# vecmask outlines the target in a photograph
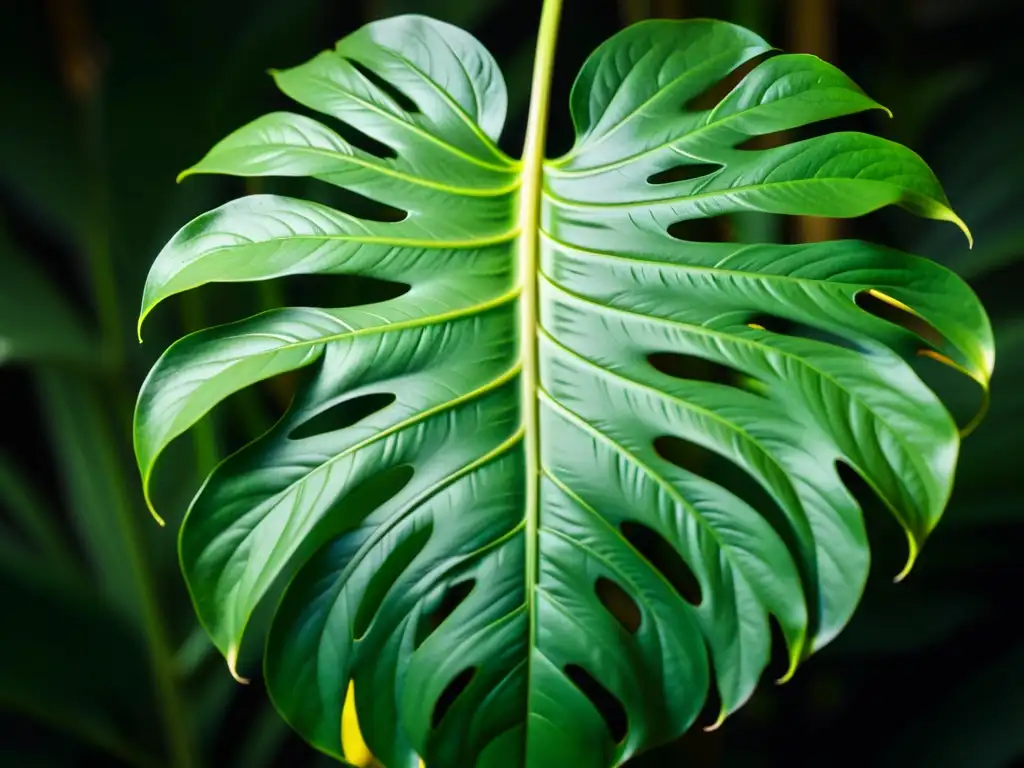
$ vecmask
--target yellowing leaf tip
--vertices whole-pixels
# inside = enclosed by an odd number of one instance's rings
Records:
[[[240,684],[247,685],[251,682],[248,678],[244,678],[239,675],[237,671],[237,666],[238,648],[233,646],[228,649],[226,656],[226,660],[230,675]]]
[[[909,531],[906,532],[908,540],[909,549],[907,562],[902,570],[894,579],[894,583],[900,583],[907,577],[912,570],[916,562],[920,549],[919,545],[913,534]]]
[[[943,220],[951,222],[957,226],[967,239],[969,249],[973,249],[974,242],[972,233],[966,223],[950,208],[946,208],[943,213],[939,218]]]
[[[972,251],[974,242],[972,234],[966,224],[957,216],[956,222],[958,226],[965,235],[968,241],[968,247]]]
[[[149,479],[148,475],[143,478],[143,494],[146,505],[151,515],[160,527],[165,527],[167,522],[157,513],[151,499],[149,484]]]
[[[141,310],[137,323],[137,337],[140,344],[143,343],[142,329],[145,321],[153,305],[147,306],[144,304]]]
[[[796,654],[791,654],[790,665],[786,672],[779,678],[775,680],[775,685],[783,685],[789,682],[794,676],[799,666],[799,656]]]
[[[725,721],[728,713],[723,705],[716,720],[711,724],[703,728],[703,731],[709,733],[719,729]]]

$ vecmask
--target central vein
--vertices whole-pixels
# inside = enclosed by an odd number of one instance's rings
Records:
[[[530,630],[528,653],[532,656],[536,633],[535,585],[538,577],[540,448],[539,444],[537,327],[539,322],[537,269],[538,261],[541,198],[548,116],[555,45],[563,0],[544,0],[535,58],[529,114],[524,145],[521,171],[522,183],[518,205],[518,236],[517,269],[521,292],[519,311],[519,337],[521,366],[520,409],[525,445],[525,563],[526,597]]]

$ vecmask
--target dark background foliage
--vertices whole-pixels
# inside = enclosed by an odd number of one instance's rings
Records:
[[[291,735],[270,707],[260,684],[237,687],[195,623],[177,568],[174,531],[192,493],[213,463],[267,426],[287,405],[292,381],[281,377],[228,401],[190,438],[180,439],[156,479],[157,504],[170,515],[166,530],[153,525],[142,503],[131,451],[130,414],[139,384],[158,353],[180,333],[288,301],[323,302],[354,286],[335,280],[288,279],[271,286],[217,286],[174,300],[155,314],[142,347],[134,339],[135,314],[147,268],[163,242],[190,217],[235,195],[279,187],[204,176],[175,186],[174,177],[227,132],[262,113],[287,106],[263,71],[298,63],[370,19],[415,10],[469,27],[496,54],[509,82],[512,109],[502,145],[516,155],[521,145],[539,0],[3,0],[0,4],[0,462],[0,766],[325,766],[330,764]],[[572,78],[587,53],[626,23],[650,16],[727,18],[755,29],[783,48],[818,53],[838,64],[895,113],[835,121],[824,128],[864,128],[910,144],[932,164],[978,241],[970,253],[953,228],[886,211],[855,222],[749,216],[713,220],[706,229],[709,237],[791,241],[853,236],[882,241],[937,259],[965,275],[989,307],[996,330],[998,360],[990,418],[965,444],[953,503],[908,581],[892,586],[906,552],[901,532],[868,493],[862,493],[874,550],[874,572],[860,611],[844,635],[812,660],[783,688],[766,682],[747,707],[713,734],[699,731],[638,759],[634,764],[749,767],[814,764],[988,768],[1024,765],[1024,644],[1017,629],[1024,546],[1021,418],[1024,398],[1013,382],[1024,372],[1024,219],[1019,215],[1024,121],[1011,0],[567,0],[556,78],[550,156],[572,142],[566,104]],[[963,421],[977,405],[979,394],[971,383],[925,366],[920,369]]]

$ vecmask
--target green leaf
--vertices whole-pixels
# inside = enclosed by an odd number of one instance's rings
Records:
[[[309,176],[398,209],[379,218],[290,198],[259,194],[231,202],[185,225],[158,255],[145,289],[141,316],[172,295],[203,284],[313,273],[371,277],[394,283],[396,299],[340,308],[285,307],[187,336],[165,352],[141,390],[135,420],[136,452],[145,485],[162,450],[230,394],[281,372],[305,368],[294,402],[276,426],[216,467],[193,502],[180,533],[180,561],[200,619],[236,675],[240,649],[266,607],[275,607],[264,660],[268,689],[283,716],[318,749],[342,758],[341,716],[352,684],[360,730],[377,759],[387,766],[613,765],[687,730],[715,685],[724,717],[747,701],[769,660],[769,617],[781,626],[792,671],[846,625],[862,593],[870,558],[860,510],[836,468],[846,463],[876,491],[908,533],[911,563],[948,501],[960,440],[952,417],[906,361],[919,353],[937,358],[987,386],[993,363],[991,329],[978,299],[953,273],[918,257],[860,241],[794,245],[685,242],[673,236],[677,222],[742,211],[853,217],[890,204],[963,227],[924,161],[904,147],[863,134],[835,133],[763,151],[737,149],[747,138],[878,107],[839,71],[810,55],[779,55],[761,62],[711,110],[681,108],[770,46],[746,29],[715,21],[644,22],[612,38],[588,59],[571,94],[577,142],[560,160],[542,159],[559,3],[547,2],[542,20],[524,159],[511,161],[496,146],[507,102],[491,57],[465,32],[413,15],[370,24],[305,64],[275,74],[282,91],[334,124],[283,112],[262,117],[223,140],[188,173]],[[762,493],[757,501],[702,477],[679,440],[730,460]],[[869,299],[903,315],[904,325],[865,310]]]

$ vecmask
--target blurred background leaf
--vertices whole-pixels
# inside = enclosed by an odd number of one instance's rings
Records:
[[[3,281],[0,285],[0,364],[23,361],[55,361],[87,366],[100,366],[103,361],[95,357],[96,346],[93,334],[46,273],[28,256],[22,253],[4,229],[0,227],[0,261],[4,268]]]

